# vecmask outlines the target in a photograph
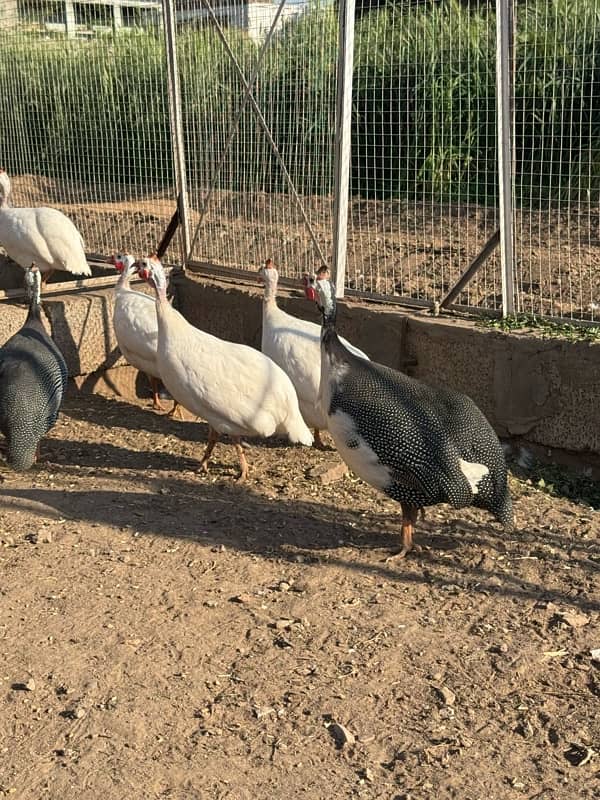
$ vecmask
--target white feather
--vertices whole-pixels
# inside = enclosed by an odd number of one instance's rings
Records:
[[[381,463],[377,455],[357,431],[353,418],[343,411],[338,410],[328,417],[328,428],[333,438],[340,455],[349,468],[364,481],[380,490],[384,490],[391,482],[390,468]]]
[[[459,459],[460,468],[467,479],[468,482],[474,495],[478,493],[478,485],[485,475],[489,474],[489,469],[487,466],[473,462],[468,462],[462,459]]]
[[[193,413],[204,418],[213,429],[222,434],[268,437],[274,434],[286,434],[292,442],[310,445],[313,439],[301,416],[294,387],[285,373],[267,356],[251,347],[221,340],[194,327],[166,301],[157,300],[158,333],[158,360],[161,379],[173,398]]]
[[[56,209],[46,207],[32,208],[13,208],[3,204],[0,208],[0,242],[9,257],[26,270],[33,262],[42,273],[54,270],[62,270],[78,275],[91,275],[91,270],[86,259],[82,237],[72,221],[61,212]],[[7,174],[2,172],[2,187],[5,204],[11,189]]]
[[[125,359],[134,367],[155,378],[160,378],[157,360],[158,332],[158,325],[156,311],[156,305],[153,298],[132,289],[127,286],[117,285],[115,292],[115,299],[113,315],[113,326],[119,347]]]

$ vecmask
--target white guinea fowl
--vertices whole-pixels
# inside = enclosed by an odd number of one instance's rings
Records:
[[[55,270],[62,270],[77,275],[91,275],[91,270],[85,255],[82,237],[72,221],[57,209],[47,207],[29,208],[14,208],[9,205],[11,186],[7,173],[0,168],[0,242],[9,257],[24,269],[28,269],[32,263],[36,264],[45,283]]]
[[[173,398],[192,412],[206,420],[209,426],[209,438],[200,466],[207,471],[208,460],[221,433],[230,435],[234,440],[241,467],[240,481],[247,477],[248,467],[240,441],[242,436],[270,437],[275,434],[286,435],[291,442],[311,446],[313,438],[302,417],[293,385],[283,370],[264,354],[251,347],[222,340],[193,326],[169,304],[166,294],[166,280],[161,263],[156,258],[144,258],[139,267],[139,274],[155,288],[158,325],[158,362],[162,381]]]
[[[159,373],[157,359],[158,325],[154,298],[130,288],[130,278],[138,271],[134,257],[128,254],[113,256],[114,267],[121,273],[115,288],[115,297],[113,315],[113,325],[119,348],[128,363],[148,376],[153,391],[153,408],[163,409],[159,396]]]
[[[300,410],[307,425],[314,429],[314,444],[319,447],[323,446],[319,431],[327,429],[327,418],[319,403],[319,390],[321,371],[321,353],[320,348],[321,326],[288,314],[278,307],[276,299],[277,293],[278,272],[269,258],[264,266],[258,271],[264,283],[264,291],[261,350],[284,370],[292,382],[297,393]],[[344,345],[354,354],[367,360],[368,356],[345,339],[340,338]]]

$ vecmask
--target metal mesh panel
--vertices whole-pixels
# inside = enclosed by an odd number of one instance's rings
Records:
[[[419,2],[404,0],[386,6],[375,0],[358,1],[357,8],[354,90],[355,101],[350,248],[347,278],[349,287],[385,294],[393,294],[429,301],[442,299],[497,227],[497,192],[495,106],[495,18],[487,2]],[[490,258],[456,302],[496,309],[502,301],[497,257]]]
[[[6,112],[0,119],[0,163],[13,177],[15,205],[54,205],[69,215],[81,230],[90,253],[126,248],[140,254],[155,249],[176,206],[175,174],[187,175],[191,259],[225,267],[253,269],[271,255],[284,275],[292,277],[332,259],[336,84],[338,64],[338,3],[327,0],[261,2],[178,0],[174,5],[183,138],[183,159],[175,161],[170,114],[165,31],[160,0],[1,0],[0,5],[0,90]],[[488,0],[356,0],[351,158],[346,288],[427,302],[440,301],[498,228],[498,181],[496,129],[496,3]],[[514,83],[514,228],[517,307],[520,311],[593,319],[600,317],[599,247],[600,93],[597,86],[600,0],[519,0],[515,2]],[[500,309],[502,294],[498,252],[486,261],[456,301],[474,307]],[[178,237],[169,251],[169,261],[182,261]]]
[[[68,215],[83,235],[87,253],[105,254],[124,247],[139,255],[155,248],[175,207],[164,46],[160,2],[128,0],[104,3],[22,0],[15,2],[2,1],[0,23],[0,93],[5,111],[0,120],[0,163],[11,176],[13,185],[12,204],[18,206],[52,205]]]
[[[195,0],[183,0],[178,5],[178,54],[183,96],[183,117],[191,212],[192,259],[217,265],[255,269],[268,257],[273,257],[282,275],[293,277],[331,258],[333,150],[337,39],[337,21],[334,6],[268,3],[247,4],[236,2],[211,6]]]
[[[598,205],[600,198],[600,87],[598,81],[600,34],[600,2],[596,0],[524,0],[516,5],[515,74],[515,197],[516,201],[515,228],[517,282],[520,311],[576,318],[600,319],[600,250]]]

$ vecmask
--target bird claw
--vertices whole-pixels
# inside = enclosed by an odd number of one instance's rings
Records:
[[[410,549],[410,548],[403,547],[403,548],[395,553],[393,553],[386,557],[384,560],[385,563],[389,563],[396,560],[404,559],[407,555]]]
[[[166,413],[168,417],[173,420],[186,421],[181,407],[178,403],[174,403],[174,404],[171,410]]]
[[[313,433],[313,448],[319,450],[324,451],[330,449],[328,445],[322,440],[320,432],[318,429],[315,429]]]

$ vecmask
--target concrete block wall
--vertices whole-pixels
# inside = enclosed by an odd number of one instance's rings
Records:
[[[523,333],[506,333],[449,317],[434,318],[429,313],[408,311],[394,306],[379,306],[371,303],[349,301],[338,304],[338,330],[376,361],[406,372],[430,384],[455,389],[469,395],[484,412],[501,437],[520,441],[538,448],[572,452],[596,463],[600,453],[600,344],[543,338]],[[178,308],[191,322],[216,335],[260,347],[262,293],[260,289],[231,287],[215,281],[203,281],[181,276],[178,291]],[[319,313],[314,305],[299,297],[280,297],[279,306],[294,315],[319,323]]]
[[[539,449],[574,452],[580,463],[600,464],[600,344],[549,339],[482,328],[470,322],[362,302],[340,302],[338,317],[339,330],[375,360],[406,372],[433,385],[445,385],[470,395],[503,438],[516,438]],[[66,357],[70,375],[79,387],[131,397],[144,385],[122,359],[112,330],[113,290],[98,291],[44,299],[43,306],[49,328]],[[176,282],[176,305],[190,322],[219,337],[261,347],[262,289],[178,275]],[[27,314],[23,306],[0,303],[0,345],[21,326]],[[281,296],[279,305],[291,314],[317,322],[319,317],[316,307],[299,296]]]

